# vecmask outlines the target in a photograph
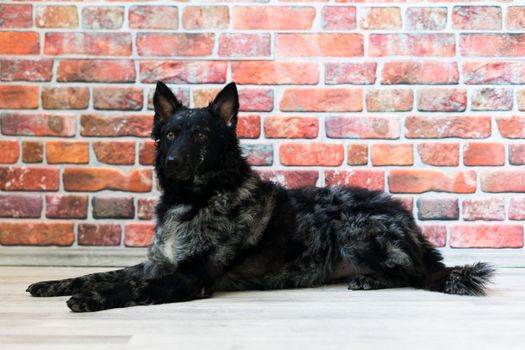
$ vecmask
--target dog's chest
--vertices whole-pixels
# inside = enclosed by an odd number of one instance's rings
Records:
[[[158,225],[152,245],[150,248],[150,258],[156,261],[168,262],[176,265],[182,261],[191,257],[199,256],[208,251],[216,251],[220,241],[225,239],[231,230],[231,225],[226,218],[220,215],[215,215],[207,208],[199,210],[193,217],[188,219],[187,215],[193,208],[189,205],[180,205],[169,210],[162,225]]]

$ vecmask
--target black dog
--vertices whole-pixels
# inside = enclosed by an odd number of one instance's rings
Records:
[[[308,287],[342,281],[349,282],[349,289],[372,289],[408,286],[452,294],[481,295],[494,270],[489,265],[482,263],[460,267],[445,267],[439,254],[422,235],[410,213],[396,200],[383,193],[353,188],[310,188],[287,190],[273,183],[262,181],[242,156],[235,133],[239,105],[236,84],[229,83],[206,109],[189,109],[181,105],[168,87],[159,82],[154,96],[155,117],[152,135],[157,143],[156,171],[163,193],[156,210],[157,228],[146,262],[125,269],[64,280],[34,283],[26,289],[34,296],[73,295],[67,303],[71,310],[81,312],[138,305],[166,303],[209,297],[214,291],[227,290],[268,289]]]

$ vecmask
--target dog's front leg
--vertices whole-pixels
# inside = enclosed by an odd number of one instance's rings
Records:
[[[198,271],[192,271],[176,270],[160,277],[144,277],[132,279],[107,288],[76,294],[70,298],[67,302],[68,307],[75,312],[89,312],[138,305],[160,304],[165,303],[185,301],[201,298],[208,296],[206,292],[210,283],[209,275]]]
[[[32,284],[25,290],[33,296],[42,297],[63,296],[76,294],[77,293],[98,289],[115,284],[118,284],[122,281],[131,279],[143,274],[143,270],[144,264],[142,263],[137,265],[118,270],[90,274],[74,278],[59,280],[37,282]]]

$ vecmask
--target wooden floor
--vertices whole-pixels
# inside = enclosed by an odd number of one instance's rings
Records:
[[[33,298],[23,291],[29,283],[40,280],[70,277],[101,270],[100,268],[0,267],[0,349],[125,349],[228,349],[339,349],[426,349],[465,349],[469,350],[490,349],[525,349],[525,269],[501,269],[487,297],[461,297],[408,289],[398,289],[375,291],[349,291],[342,285],[311,289],[258,292],[222,293],[211,299],[183,303],[119,309],[87,314],[74,314],[64,305],[68,297],[46,298]]]

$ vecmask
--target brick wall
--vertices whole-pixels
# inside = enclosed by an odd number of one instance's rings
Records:
[[[425,232],[436,245],[452,252],[453,248],[522,248],[525,213],[525,51],[525,5],[519,1],[368,1],[197,1],[119,1],[3,2],[0,6],[0,107],[1,111],[0,170],[0,245],[17,245],[102,246],[133,247],[146,245],[153,231],[152,210],[158,193],[152,171],[153,145],[148,138],[152,120],[151,99],[155,81],[162,80],[171,86],[182,101],[192,106],[205,106],[223,84],[234,79],[240,85],[241,115],[238,132],[250,163],[258,168],[263,176],[291,187],[305,185],[354,185],[389,191],[402,199],[418,219]],[[497,250],[502,256],[510,250]]]

